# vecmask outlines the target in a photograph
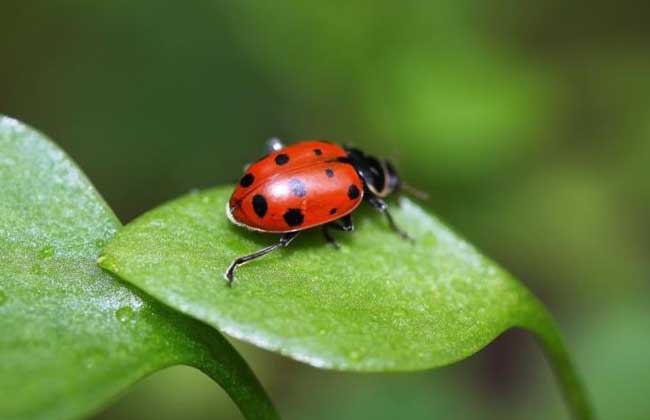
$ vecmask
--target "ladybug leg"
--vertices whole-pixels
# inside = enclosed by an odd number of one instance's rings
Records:
[[[340,249],[340,245],[339,244],[336,240],[331,234],[329,230],[329,224],[326,224],[322,226],[322,231],[324,236],[327,243],[332,245],[335,249]]]
[[[350,216],[349,214],[339,219],[342,223],[342,224],[335,223],[331,223],[331,225],[336,227],[340,230],[348,232],[354,231],[354,225],[352,221],[351,214]]]
[[[273,138],[268,139],[266,145],[267,153],[270,153],[278,151],[284,147],[284,145],[279,138],[275,137],[271,137]]]
[[[404,239],[408,240],[412,242],[415,241],[409,235],[398,227],[394,221],[389,211],[388,212],[388,207],[384,200],[378,197],[370,197],[368,200],[373,207],[381,212],[385,215],[391,229],[401,236]]]
[[[231,285],[234,279],[234,273],[236,268],[241,265],[265,255],[279,248],[288,246],[298,234],[300,232],[290,232],[282,235],[278,243],[268,246],[248,255],[237,258],[232,262],[225,273],[225,277],[229,286]]]
[[[343,223],[342,227],[343,231],[350,232],[354,230],[354,226],[352,220],[351,215],[347,215],[341,218],[342,223]]]

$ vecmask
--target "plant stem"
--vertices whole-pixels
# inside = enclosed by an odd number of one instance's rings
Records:
[[[533,298],[536,303],[533,316],[528,318],[522,327],[533,333],[544,351],[552,367],[564,398],[574,418],[578,420],[594,420],[594,414],[585,389],[566,349],[556,324],[548,311],[537,299]]]
[[[197,361],[196,357],[189,360],[188,364],[197,368],[215,380],[228,394],[241,411],[244,417],[249,420],[280,420],[280,417],[274,407],[268,395],[255,375],[244,359],[224,337],[211,332],[209,327],[201,325],[202,334],[193,334],[194,338],[204,343],[206,351]]]

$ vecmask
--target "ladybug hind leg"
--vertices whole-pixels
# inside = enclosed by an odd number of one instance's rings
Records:
[[[373,196],[368,199],[369,203],[376,209],[381,212],[385,215],[391,229],[403,238],[411,242],[414,242],[413,238],[404,231],[398,227],[388,209],[386,202],[382,199],[378,197]]]
[[[279,248],[287,247],[300,232],[290,232],[282,235],[277,243],[261,249],[255,252],[235,259],[230,265],[224,275],[228,285],[231,285],[234,279],[234,274],[237,267],[241,265],[263,256]]]
[[[336,239],[331,235],[329,228],[331,227],[330,224],[326,224],[322,226],[322,231],[325,239],[327,243],[331,245],[336,249],[340,249],[340,245]]]

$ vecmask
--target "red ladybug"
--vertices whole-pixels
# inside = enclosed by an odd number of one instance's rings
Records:
[[[385,214],[391,228],[404,238],[411,239],[395,225],[383,198],[400,189],[401,182],[394,168],[388,161],[368,155],[357,149],[344,147],[322,140],[307,140],[285,147],[278,139],[271,139],[268,144],[268,154],[249,166],[234,191],[226,207],[227,218],[235,224],[256,231],[281,234],[279,242],[248,255],[235,259],[226,271],[225,276],[229,284],[233,282],[235,269],[240,265],[267,254],[279,248],[288,246],[300,231],[320,226],[328,243],[339,246],[329,232],[330,226],[347,232],[354,229],[350,215],[364,199],[377,209]]]

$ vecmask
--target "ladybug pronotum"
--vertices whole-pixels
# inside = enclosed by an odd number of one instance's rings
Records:
[[[277,138],[268,141],[268,154],[246,168],[245,174],[241,178],[226,206],[227,217],[233,223],[251,230],[281,234],[279,242],[248,255],[237,258],[230,265],[224,275],[229,284],[233,282],[235,269],[240,265],[265,255],[279,248],[288,246],[302,231],[320,226],[327,242],[338,248],[338,244],[329,231],[330,227],[349,232],[354,229],[351,214],[364,200],[385,215],[391,228],[405,239],[410,239],[408,235],[397,227],[383,198],[401,189],[401,181],[393,166],[386,160],[367,155],[359,150],[320,140],[307,140],[285,147]]]

